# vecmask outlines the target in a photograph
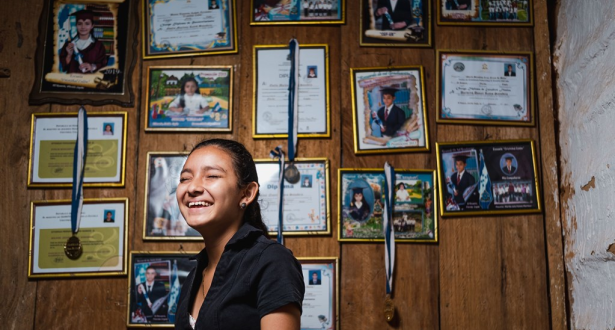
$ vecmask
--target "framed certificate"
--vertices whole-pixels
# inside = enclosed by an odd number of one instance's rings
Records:
[[[294,0],[290,1],[280,0],[251,0],[252,14],[250,25],[277,25],[300,24],[345,24],[345,0],[329,0],[325,1],[315,0]]]
[[[288,106],[290,63],[288,46],[281,45],[273,46],[254,46],[254,71],[253,138],[283,138],[288,136]],[[328,45],[300,45],[298,101],[298,137],[329,137],[330,133]]]
[[[181,288],[190,272],[196,265],[196,259],[192,259],[199,252],[168,252],[130,251],[130,258],[128,282],[128,310],[127,327],[163,327],[174,328],[175,316],[178,307]]]
[[[232,66],[207,67],[203,66],[153,66],[148,68],[146,96],[146,112],[145,131],[197,131],[230,132],[232,123],[232,102],[233,70]]]
[[[339,168],[338,173],[338,240],[362,242],[384,241],[383,228],[384,194],[385,186],[385,177],[383,169],[351,169]],[[436,206],[435,170],[399,170],[395,169],[394,201],[392,218],[395,238],[397,242],[434,243],[438,241]]]
[[[367,46],[392,47],[430,47],[432,38],[431,5],[431,1],[427,0],[398,0],[394,9],[389,0],[361,0],[361,27],[360,46]]]
[[[426,112],[424,75],[422,66],[409,66],[407,67],[373,68],[351,68],[351,85],[353,105],[354,150],[356,154],[409,152],[429,151],[428,129]]]
[[[136,0],[101,0],[96,2],[84,0],[45,0],[39,24],[39,36],[37,42],[35,80],[29,99],[30,104],[58,103],[65,104],[84,104],[97,105],[114,104],[126,107],[132,107],[134,103],[131,82],[131,73],[136,62],[137,32],[138,23]]]
[[[188,153],[170,152],[148,152],[147,156],[146,179],[146,191],[144,211],[145,216],[143,230],[143,240],[202,240],[201,235],[195,230],[190,228],[180,212],[175,192],[180,179],[180,175]]]
[[[437,19],[438,25],[476,25],[499,26],[533,26],[533,0],[437,0],[438,15]]]
[[[65,254],[64,247],[68,239],[73,235],[71,229],[71,200],[43,201],[31,201],[28,278],[91,276],[103,276],[126,275],[126,259],[128,198],[117,199],[107,198],[104,199],[84,199],[79,229],[75,236],[80,240],[82,248],[82,255],[76,259],[70,258]]]
[[[303,275],[305,282],[305,295],[302,307],[303,311],[301,318],[301,330],[335,330],[340,328],[338,315],[339,305],[339,269],[337,257],[325,257],[301,258],[298,259],[301,264]]]
[[[437,50],[437,56],[439,62],[437,69],[437,123],[453,123],[497,125],[533,126],[535,122],[534,101],[533,54],[528,52],[508,53],[501,53],[481,51],[461,51]]]
[[[283,235],[330,235],[329,180],[329,161],[323,158],[303,159],[299,158],[294,163],[300,173],[300,181],[294,185],[284,180],[283,200],[284,206]],[[279,216],[278,198],[279,188],[279,165],[278,161],[255,159],[260,187],[260,195],[259,202],[263,220],[272,235],[277,233],[279,226],[278,222]]]
[[[436,143],[437,153],[438,173],[440,189],[440,215],[445,216],[486,215],[499,214],[538,213],[542,211],[536,164],[535,148],[533,140],[508,140],[504,141],[480,141],[449,143]]]
[[[204,55],[237,53],[236,42],[237,38],[235,6],[235,0],[144,0],[142,17],[143,23],[143,59]]]
[[[77,121],[77,113],[33,113],[32,117],[28,182],[28,187],[72,187],[73,157],[78,126]],[[126,112],[90,112],[88,116],[88,132],[87,155],[84,174],[84,187],[124,187],[125,169],[126,137]]]

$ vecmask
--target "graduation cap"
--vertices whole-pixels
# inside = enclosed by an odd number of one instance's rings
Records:
[[[455,162],[460,161],[464,163],[466,163],[467,159],[470,158],[470,157],[464,154],[458,154],[453,157]]]
[[[381,91],[382,94],[386,94],[390,95],[394,97],[396,92],[400,89],[398,89],[393,87],[382,87],[380,91]]]
[[[93,22],[94,21],[94,17],[99,15],[95,15],[93,11],[85,9],[83,10],[79,10],[69,15],[71,16],[75,16],[76,20],[84,20],[89,19]]]
[[[354,187],[353,189],[352,187],[353,194],[363,194],[363,189],[365,188],[358,187]]]

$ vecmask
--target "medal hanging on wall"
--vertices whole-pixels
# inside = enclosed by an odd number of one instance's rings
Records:
[[[78,132],[74,151],[73,170],[73,182],[71,200],[71,230],[72,234],[64,246],[64,251],[67,257],[72,260],[76,260],[80,258],[83,252],[83,248],[79,238],[76,235],[79,229],[81,214],[83,203],[83,186],[85,163],[87,152],[88,131],[87,116],[85,109],[81,107],[78,114]]]
[[[384,168],[385,178],[384,196],[385,198],[383,217],[383,232],[385,240],[385,263],[386,285],[386,295],[383,312],[388,323],[392,322],[395,316],[395,307],[392,299],[393,291],[393,276],[395,257],[395,239],[393,223],[392,221],[394,196],[393,189],[395,185],[395,177],[394,168],[385,162]]]

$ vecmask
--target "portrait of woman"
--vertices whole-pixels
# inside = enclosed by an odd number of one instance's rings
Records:
[[[105,123],[104,128],[103,135],[112,136],[113,134],[113,128],[111,124]]]
[[[290,250],[267,237],[268,230],[262,220],[259,202],[259,182],[255,164],[251,155],[242,144],[231,140],[211,139],[197,144],[192,150],[184,164],[176,191],[176,195],[180,210],[187,223],[201,234],[206,247],[196,256],[197,264],[187,277],[181,291],[175,322],[175,329],[299,329],[305,286],[301,266]]]
[[[61,50],[60,55],[60,59],[63,72],[74,73],[93,73],[106,66],[108,60],[104,45],[102,42],[93,37],[92,32],[94,28],[94,13],[89,10],[80,10],[69,15],[76,17],[76,25],[77,35],[66,41]]]
[[[359,221],[363,221],[367,220],[370,214],[370,207],[365,198],[363,194],[363,188],[352,188],[352,199],[350,205],[350,210],[349,214],[354,220]]]

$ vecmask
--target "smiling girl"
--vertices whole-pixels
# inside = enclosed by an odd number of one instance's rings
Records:
[[[94,13],[89,10],[80,10],[70,15],[76,17],[77,35],[72,41],[67,41],[62,48],[60,54],[61,63],[64,71],[70,73],[92,73],[107,65],[108,60],[103,43],[92,36],[92,31],[94,27]]]

